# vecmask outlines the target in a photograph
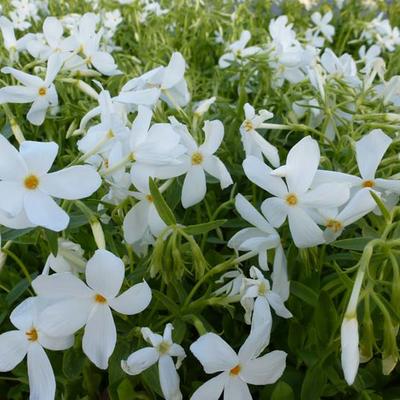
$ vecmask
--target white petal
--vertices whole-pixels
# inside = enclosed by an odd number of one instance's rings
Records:
[[[162,85],[162,89],[168,89],[176,85],[179,81],[183,79],[186,64],[182,54],[178,52],[174,52],[171,57],[170,61],[168,65],[164,71],[164,75]]]
[[[86,165],[84,166],[74,166],[63,169],[59,171],[48,174],[41,179],[40,186],[41,189],[50,195],[60,199],[74,200],[87,197],[94,193],[101,185],[101,178],[95,169],[90,166]]]
[[[219,400],[222,393],[224,389],[225,384],[229,378],[228,373],[222,373],[206,382],[197,389],[191,397],[190,400]]]
[[[109,301],[109,304],[111,308],[120,313],[127,315],[133,315],[141,312],[150,304],[152,296],[151,290],[146,282],[142,282],[133,286],[124,292],[119,296]]]
[[[44,227],[57,232],[65,229],[69,222],[69,216],[51,197],[39,190],[29,190],[31,191],[26,191],[24,199],[24,207],[28,218],[33,224]]]
[[[243,366],[240,372],[240,377],[248,383],[258,385],[265,385],[274,383],[281,377],[286,366],[286,358],[287,354],[282,351],[276,350],[259,358],[247,361]]]
[[[72,335],[84,326],[87,322],[91,311],[95,305],[93,300],[89,298],[73,298],[59,301],[45,309],[39,316],[39,326],[47,335],[55,337]]]
[[[309,207],[322,208],[324,207],[329,208],[338,207],[344,204],[349,199],[350,195],[349,184],[345,183],[326,183],[318,186],[301,195],[300,200],[302,206]]]
[[[37,88],[44,85],[44,82],[39,78],[33,75],[28,74],[22,71],[20,71],[14,68],[9,67],[5,67],[0,71],[3,73],[9,73],[24,85],[30,87],[28,86],[33,86]]]
[[[59,350],[65,350],[73,346],[74,342],[74,337],[73,335],[57,337],[52,337],[47,335],[43,332],[40,332],[38,341],[43,348],[56,351]]]
[[[123,228],[124,238],[127,243],[131,244],[141,239],[144,235],[148,227],[148,221],[149,209],[150,205],[147,200],[143,200],[136,203],[126,215],[123,222]]]
[[[45,81],[46,86],[48,86],[53,83],[54,80],[56,76],[60,70],[63,64],[63,56],[59,53],[53,53],[49,58],[47,63],[47,67]]]
[[[275,227],[280,227],[285,221],[289,211],[289,207],[283,199],[275,197],[272,197],[267,199],[262,203],[261,208],[262,212],[271,224]]]
[[[235,205],[236,209],[242,218],[262,231],[268,233],[275,233],[275,231],[272,227],[250,202],[242,195],[238,194],[235,199]]]
[[[138,350],[130,355],[127,360],[122,360],[121,365],[122,369],[129,375],[137,375],[141,373],[153,365],[158,361],[159,355],[158,351],[153,347],[147,347]]]
[[[132,91],[125,91],[127,92],[122,91],[116,98],[115,96],[115,101],[122,102],[120,103],[135,104],[149,106],[155,105],[160,96],[160,89],[156,88],[151,88],[149,89],[138,90]]]
[[[287,266],[287,262],[285,254],[283,249],[280,244],[275,250],[275,254],[273,266],[273,271],[271,275],[272,281],[273,281],[272,290],[280,295],[283,301],[285,301],[288,299],[290,290],[290,283],[288,279]]]
[[[271,144],[263,137],[258,133],[258,132],[254,131],[250,133],[253,136],[254,140],[261,150],[264,155],[274,168],[277,168],[280,164],[279,152],[278,151],[276,147]]]
[[[16,148],[2,135],[0,135],[0,155],[1,153],[0,162],[0,179],[5,180],[18,180],[22,179],[26,175],[27,169],[25,163]]]
[[[246,175],[250,181],[254,183],[261,188],[275,196],[282,197],[287,193],[287,189],[285,184],[282,179],[276,176],[271,175],[272,169],[270,168],[260,160],[253,156],[249,156],[244,160],[243,164],[243,168]]]
[[[62,37],[63,33],[63,28],[61,23],[57,18],[53,17],[47,17],[44,22],[43,25],[43,31],[44,37],[45,37],[48,44],[52,47],[56,47],[58,44],[59,39]]]
[[[7,86],[9,87],[4,87],[0,89],[0,104],[9,103],[30,103],[34,101],[38,96],[38,89],[33,87],[15,86]]]
[[[324,236],[321,230],[308,214],[304,210],[299,207],[295,206],[296,207],[289,207],[289,211],[288,215],[289,225],[293,240],[296,246],[300,248],[308,247],[312,247],[325,242]]]
[[[122,260],[109,251],[102,249],[98,249],[93,256],[88,262],[86,268],[86,282],[92,289],[105,297],[110,299],[115,297],[121,289],[125,273],[125,269]]]
[[[344,374],[346,382],[350,385],[352,385],[354,381],[357,374],[358,369],[360,360],[359,349],[359,340],[358,325],[357,318],[347,318],[345,317],[342,323],[341,330],[341,359],[342,367]]]
[[[114,350],[116,343],[116,328],[110,308],[106,305],[98,305],[91,315],[86,325],[82,341],[82,347],[84,352],[93,363],[100,369],[107,369],[108,365],[108,360]]]
[[[286,308],[282,299],[278,294],[270,290],[267,294],[267,299],[271,307],[273,308],[277,315],[283,318],[291,318],[292,316],[291,312]]]
[[[21,213],[23,209],[24,199],[24,194],[25,192],[23,186],[20,182],[6,181],[0,181],[0,210],[1,210],[8,214],[9,217],[13,217]]]
[[[180,385],[180,380],[173,361],[169,355],[164,355],[160,357],[158,366],[159,368],[159,376],[161,389],[164,396],[166,400],[181,400],[182,396],[179,385]]]
[[[158,237],[161,232],[165,229],[167,225],[165,223],[161,218],[154,204],[151,204],[149,210],[149,216],[148,220],[150,231],[154,236]]]
[[[383,190],[381,189],[391,192],[395,193],[400,194],[400,180],[384,179],[376,179],[375,182],[377,188]]]
[[[225,385],[224,394],[224,400],[253,400],[251,395],[247,384],[239,377],[230,377]]]
[[[118,67],[113,58],[110,54],[106,52],[101,52],[99,51],[91,55],[91,60],[94,67],[100,72],[105,75],[111,76],[120,74]]]
[[[344,173],[332,171],[321,170],[317,170],[313,180],[312,187],[316,187],[319,185],[326,183],[347,183],[353,186],[358,186],[362,183],[362,179],[356,176]]]
[[[83,281],[73,274],[69,272],[63,272],[50,275],[40,275],[32,281],[32,286],[38,296],[53,299],[59,299],[65,297],[73,297],[88,298],[94,293],[87,287]]]
[[[213,154],[217,151],[220,146],[224,136],[224,127],[221,121],[217,120],[212,121],[205,121],[203,129],[205,133],[205,140],[203,144],[199,148],[200,151],[204,151],[207,154]]]
[[[38,126],[42,124],[44,121],[47,110],[49,106],[49,102],[47,98],[45,97],[38,97],[33,103],[27,115],[27,120],[33,124]]]
[[[216,177],[220,182],[221,188],[224,189],[232,184],[233,182],[232,178],[228,170],[221,160],[217,156],[212,155],[206,158],[205,158],[202,165],[205,171],[212,176]]]
[[[30,394],[29,400],[54,400],[56,387],[56,384],[53,370],[49,360],[43,348],[36,342],[29,347],[27,361],[29,382]]]
[[[187,208],[196,204],[203,200],[205,196],[206,192],[206,184],[205,175],[203,169],[200,165],[195,165],[190,168],[184,180],[182,191],[182,196],[181,200],[184,208]]]
[[[239,358],[232,348],[219,336],[213,333],[207,333],[195,341],[190,347],[190,349],[194,355],[201,363],[206,373],[210,374],[221,371],[228,371],[239,364]]]
[[[374,129],[368,134],[362,137],[356,144],[356,154],[357,162],[361,176],[365,179],[372,179],[375,177],[375,173],[385,153],[392,141],[381,129]]]
[[[58,150],[58,145],[54,142],[46,142],[24,141],[20,146],[20,153],[25,162],[30,173],[33,173],[40,176],[46,173],[51,167],[56,157]]]
[[[4,333],[0,335],[0,372],[6,372],[10,371],[16,367],[24,358],[27,352],[28,347],[29,343],[24,332],[15,330]]]
[[[309,189],[313,180],[319,164],[320,158],[320,152],[318,142],[309,136],[307,136],[298,142],[288,153],[286,164],[288,170],[286,176],[286,182],[287,180],[289,190],[299,194],[304,192]]]

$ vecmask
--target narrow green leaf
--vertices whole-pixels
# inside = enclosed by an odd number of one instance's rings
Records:
[[[51,253],[55,256],[57,256],[58,250],[58,236],[56,232],[47,229],[43,229],[47,241],[50,248]]]
[[[172,210],[171,210],[161,194],[153,179],[150,176],[149,181],[150,192],[153,199],[154,204],[162,220],[169,226],[176,224],[176,220]]]
[[[326,381],[326,376],[324,370],[319,363],[317,363],[307,370],[302,386],[301,391],[301,400],[320,400],[321,396],[323,392]]]
[[[302,283],[295,281],[291,281],[291,284],[290,289],[292,294],[311,306],[315,307],[318,301],[318,295],[311,289]]]
[[[390,214],[388,210],[385,205],[381,199],[375,192],[371,190],[370,193],[376,203],[382,214],[383,215],[386,222],[389,222],[391,218],[390,219]]]
[[[369,237],[360,237],[356,238],[346,239],[336,241],[330,244],[332,245],[332,246],[343,249],[350,250],[362,251],[364,248],[373,238]]]
[[[216,221],[212,221],[204,223],[193,225],[189,225],[184,228],[184,230],[187,234],[194,235],[198,235],[206,233],[212,230],[214,230],[222,226],[227,220],[214,220]]]

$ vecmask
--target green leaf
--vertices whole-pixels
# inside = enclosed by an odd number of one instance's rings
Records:
[[[76,379],[81,375],[85,358],[81,351],[74,348],[70,348],[64,352],[62,364],[62,369],[64,374],[67,378],[71,380]]]
[[[290,385],[283,381],[280,381],[275,387],[272,394],[270,399],[273,400],[293,400],[294,398],[294,393]]]
[[[369,237],[360,237],[356,238],[346,239],[336,241],[330,244],[332,245],[332,246],[343,249],[350,250],[362,251],[364,248],[373,238]]]
[[[317,334],[320,339],[322,343],[328,344],[335,333],[337,327],[338,321],[336,309],[334,304],[327,292],[321,290],[319,297],[318,303],[315,312],[315,317],[314,315],[317,330]]]
[[[192,235],[198,235],[206,233],[212,230],[214,230],[222,226],[227,220],[217,220],[213,221],[210,221],[210,222],[193,225],[189,225],[184,228],[185,233]]]
[[[318,301],[318,297],[317,293],[302,283],[297,281],[291,281],[290,289],[292,294],[311,306],[314,307],[316,306]]]
[[[319,363],[317,363],[307,370],[302,386],[301,391],[301,400],[319,400],[323,392],[326,381],[326,377],[325,373],[323,369]]]
[[[58,236],[56,232],[47,229],[43,229],[44,233],[50,249],[51,253],[56,257],[58,252]]]
[[[7,294],[6,298],[5,298],[8,304],[11,305],[22,296],[29,287],[30,286],[30,282],[25,278],[24,278],[14,286],[12,290]],[[31,276],[33,281],[33,279],[37,276],[37,273],[36,273]]]
[[[176,224],[176,220],[172,210],[171,210],[161,194],[153,179],[150,176],[149,181],[150,192],[153,199],[154,204],[162,220],[169,226]]]

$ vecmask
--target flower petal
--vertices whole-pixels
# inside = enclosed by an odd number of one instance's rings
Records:
[[[200,151],[204,151],[207,154],[213,154],[217,151],[220,146],[224,136],[224,127],[221,121],[217,120],[212,121],[205,121],[203,129],[205,133],[205,140],[203,144],[199,148]]]
[[[288,185],[289,190],[299,194],[303,193],[310,188],[319,164],[320,158],[320,152],[318,142],[309,136],[307,136],[301,140],[289,151],[286,162],[287,172],[285,177]]]
[[[184,58],[180,52],[174,52],[172,55],[168,65],[165,69],[163,78],[162,87],[164,89],[168,89],[174,86],[178,83],[183,79],[186,65]]]
[[[230,377],[225,385],[224,394],[224,400],[253,400],[251,395],[247,384],[239,377]]]
[[[286,365],[286,358],[287,354],[282,351],[276,350],[259,358],[247,361],[243,366],[240,372],[240,377],[247,383],[258,385],[263,385],[275,383],[282,375]]]
[[[287,217],[289,211],[289,207],[283,199],[275,197],[272,197],[265,200],[261,205],[261,209],[263,213],[272,226],[279,227],[283,224]]]
[[[301,195],[300,200],[301,204],[306,207],[325,208],[329,208],[338,207],[342,205],[347,202],[350,196],[349,184],[345,183],[326,183],[318,186]]]
[[[220,399],[220,397],[224,389],[224,387],[229,378],[228,373],[222,373],[206,382],[198,388],[192,396],[190,400],[216,400]]]
[[[137,350],[129,356],[127,360],[121,360],[121,367],[127,374],[132,375],[137,375],[141,373],[153,365],[157,362],[159,358],[159,354],[157,350],[153,347],[148,347]]]
[[[20,182],[6,181],[0,181],[0,210],[4,211],[9,217],[13,217],[21,213],[23,209],[24,201],[24,190],[23,186]]]
[[[374,179],[377,168],[389,146],[392,142],[392,139],[388,136],[380,129],[374,129],[368,134],[362,137],[356,144],[356,156],[357,162],[361,176],[365,179]]]
[[[196,165],[191,167],[188,171],[183,184],[181,199],[183,207],[187,208],[196,204],[203,200],[205,196],[206,192],[206,183],[205,174],[203,169],[200,165]]]
[[[324,236],[322,231],[307,213],[305,210],[297,206],[293,207],[289,207],[289,211],[288,215],[289,225],[293,240],[296,246],[300,248],[308,247],[312,247],[325,242]]]
[[[39,98],[35,99],[27,115],[27,120],[33,124],[38,126],[42,124],[44,122],[47,110],[49,106],[49,102],[47,98],[45,97],[37,97]]]
[[[276,176],[271,175],[272,169],[260,160],[253,156],[249,156],[244,160],[243,164],[243,168],[245,173],[249,180],[261,188],[275,196],[284,197],[287,193],[287,188],[285,184],[281,178]]]
[[[125,273],[125,269],[122,260],[109,251],[102,249],[98,249],[93,256],[88,262],[86,268],[86,282],[93,290],[98,292],[107,298],[110,299],[114,298],[120,290],[122,285]]]
[[[150,288],[146,282],[142,282],[133,286],[124,292],[119,296],[113,299],[109,300],[109,304],[111,308],[118,312],[122,314],[129,315],[133,315],[141,312],[151,303],[152,293]]]
[[[15,147],[2,135],[0,135],[0,155],[1,153],[0,162],[0,179],[5,180],[18,180],[22,179],[26,175],[27,169],[24,161],[19,153]]]
[[[30,103],[34,101],[38,96],[38,88],[19,86],[8,86],[0,89],[0,104],[9,103]]]
[[[20,82],[24,85],[28,87],[31,86],[38,88],[38,87],[43,86],[44,82],[39,78],[33,75],[28,74],[24,72],[11,67],[5,67],[1,69],[1,72],[6,74],[10,74]]]
[[[59,53],[54,53],[52,54],[51,54],[48,60],[47,65],[45,81],[45,85],[48,87],[52,84],[56,76],[60,70],[63,64],[63,56]]]
[[[123,228],[124,238],[127,243],[131,244],[141,239],[144,235],[148,227],[148,220],[150,203],[145,199],[135,204],[126,215],[123,222]]]
[[[40,188],[50,195],[60,199],[74,200],[87,197],[94,193],[101,185],[101,179],[98,173],[93,167],[86,165],[82,166],[74,166],[63,169],[59,171],[48,174],[41,179]]]
[[[58,145],[54,142],[44,142],[28,141],[24,141],[20,146],[20,153],[25,162],[30,173],[33,173],[38,175],[42,175],[49,171],[55,159],[58,152]]]
[[[24,203],[24,207],[28,218],[33,224],[44,227],[57,232],[63,230],[68,226],[69,220],[69,216],[51,197],[39,190],[31,190],[25,192]]]
[[[38,341],[43,348],[55,351],[61,350],[65,350],[73,346],[74,342],[74,335],[55,337],[49,336],[44,333],[45,332],[40,332]]]
[[[213,333],[207,333],[195,341],[190,347],[190,349],[194,355],[201,363],[206,373],[210,374],[221,371],[228,371],[239,364],[239,358],[232,348],[219,336]]]
[[[203,162],[203,167],[206,172],[220,181],[221,188],[224,189],[232,184],[233,182],[232,178],[228,170],[221,160],[214,155],[210,156],[205,158]]]
[[[52,47],[57,47],[59,39],[62,37],[63,33],[63,28],[61,23],[57,18],[53,17],[48,17],[44,20],[43,27],[43,33],[46,40],[48,44]]]
[[[29,343],[26,337],[25,333],[17,330],[6,332],[0,335],[0,372],[6,372],[10,371],[16,367],[24,358],[27,352],[29,345]]]
[[[93,363],[100,369],[107,369],[108,365],[108,360],[114,350],[116,343],[116,330],[115,325],[111,311],[108,305],[98,305],[91,315],[86,325],[82,341],[82,347],[84,352]]]
[[[164,396],[166,400],[181,400],[182,396],[179,385],[180,385],[180,379],[172,359],[169,355],[162,355],[159,360],[158,366],[159,368],[159,376],[161,389]]]

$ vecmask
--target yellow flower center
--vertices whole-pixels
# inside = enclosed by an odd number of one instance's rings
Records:
[[[254,130],[254,126],[252,122],[248,120],[245,120],[243,125],[246,132],[250,132],[250,131]]]
[[[288,194],[286,197],[286,202],[289,206],[293,206],[297,205],[298,201],[297,196],[294,194]]]
[[[238,365],[231,369],[230,371],[230,375],[233,376],[237,376],[240,372],[241,368],[239,364]]]
[[[38,334],[36,329],[34,328],[32,328],[32,329],[26,332],[27,339],[32,342],[34,342],[38,340]]]
[[[146,198],[149,202],[153,202],[154,200],[153,201],[153,196],[149,194],[145,196],[147,197]]]
[[[376,183],[372,180],[365,180],[364,182],[363,180],[362,186],[365,188],[372,188],[375,184]]]
[[[334,232],[336,233],[340,231],[342,228],[342,224],[340,221],[332,219],[331,219],[327,221],[326,226],[326,227],[330,229]]]
[[[30,190],[34,190],[38,187],[39,183],[39,180],[37,176],[33,175],[30,175],[25,178],[24,183],[25,187]]]
[[[267,287],[265,283],[263,281],[259,286],[258,290],[258,294],[261,296],[265,296],[265,295],[267,291]]]
[[[38,94],[41,96],[45,96],[47,92],[47,89],[44,87],[40,87],[38,91]]]
[[[95,297],[95,301],[98,303],[103,304],[107,302],[107,299],[103,296],[99,294],[96,294]]]
[[[168,353],[168,352],[170,349],[170,344],[164,341],[163,341],[159,344],[158,349],[158,350],[160,354],[164,354]]]
[[[115,136],[115,135],[112,129],[109,129],[107,133],[107,138],[110,139],[114,138]]]
[[[191,159],[192,165],[198,165],[202,163],[203,161],[203,157],[201,153],[197,152],[195,152],[194,154],[193,152]]]

